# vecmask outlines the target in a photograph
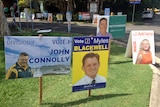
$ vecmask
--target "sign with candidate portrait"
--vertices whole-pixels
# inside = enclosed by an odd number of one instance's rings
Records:
[[[90,12],[78,12],[78,16],[79,20],[90,20],[91,19],[91,15]]]
[[[99,37],[101,34],[104,34],[104,32],[109,32],[112,36],[114,38],[123,38],[125,35],[126,26],[126,22],[127,16],[125,15],[120,15],[108,16],[104,15],[100,15],[96,18],[98,19],[97,23],[98,21],[97,26],[97,30],[96,32]]]
[[[97,25],[98,21],[98,18],[99,14],[93,14],[93,18],[92,23],[93,24]]]
[[[29,69],[25,67],[28,65],[31,69],[32,74],[32,77],[38,77],[43,75],[54,74],[68,74],[70,71],[71,56],[72,50],[72,38],[70,37],[39,37],[33,36],[35,37],[23,36],[5,36],[4,40],[5,52],[6,74],[8,70],[9,69],[12,67],[14,69],[10,70],[7,79],[10,79],[9,76],[16,76],[16,78],[24,78],[22,77],[28,74],[21,74],[23,73],[23,69]],[[21,60],[20,55],[24,56]],[[27,63],[26,64],[26,65],[23,64]],[[28,59],[23,59],[26,58]],[[18,68],[18,73],[17,71]]]
[[[109,37],[94,37],[86,36],[88,37],[83,36],[80,37],[74,37],[73,40],[73,49],[72,68],[72,92],[80,91],[85,90],[95,89],[100,88],[105,88],[107,83],[106,80],[106,78],[108,74],[108,59],[109,53],[108,49],[109,41]]]
[[[97,35],[99,33],[101,29],[105,29],[106,32],[110,31],[109,30],[109,25],[110,17],[105,15],[100,15],[97,17],[98,19],[97,23],[98,21],[97,26]],[[107,21],[103,21],[103,19],[105,20]],[[104,26],[105,24],[106,26],[107,27]],[[102,26],[102,27],[101,28],[101,26]]]
[[[131,31],[132,48],[133,62],[133,64],[155,64],[155,51],[154,36],[154,31],[152,30],[135,30]]]

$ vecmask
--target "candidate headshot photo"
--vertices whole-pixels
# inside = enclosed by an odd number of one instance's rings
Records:
[[[82,65],[81,69],[82,67],[82,73],[83,71],[85,75],[75,84],[73,85],[75,86],[82,85],[86,85],[100,83],[106,83],[106,78],[104,76],[98,75],[99,70],[100,66],[100,58],[99,54],[91,52],[86,54],[85,54],[82,59]]]
[[[30,66],[28,65],[29,55],[25,52],[21,52],[19,55],[17,62],[14,63],[16,64],[14,64],[10,67],[8,69],[6,73],[6,80],[9,79],[24,78],[32,77],[33,75],[33,73]]]
[[[111,35],[108,31],[109,27],[109,18],[105,17],[99,17],[101,16],[98,17],[99,19],[97,26],[97,36],[106,36],[110,37],[111,40],[112,38],[112,33]]]
[[[140,44],[139,50],[136,61],[136,64],[152,64],[152,59],[153,61],[152,57],[152,53],[150,49],[151,47],[150,43],[148,39],[143,39]]]

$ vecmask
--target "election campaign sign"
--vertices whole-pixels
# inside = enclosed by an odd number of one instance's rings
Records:
[[[133,64],[155,64],[155,48],[154,35],[154,31],[152,30],[132,30],[130,33],[128,40],[127,46],[126,48],[125,57],[128,57],[133,58]]]
[[[126,22],[127,16],[125,15],[113,15],[115,16],[110,16],[109,25],[109,33],[111,33],[114,39],[115,38],[123,38],[125,36],[126,26]]]
[[[70,72],[71,55],[72,51],[72,38],[70,37],[43,37],[29,36],[5,36],[4,40],[5,52],[6,75],[6,79],[15,78],[36,77],[49,74],[66,74]],[[27,72],[28,72],[28,74],[24,74]]]
[[[154,31],[152,30],[134,30],[131,32],[132,36],[132,48],[133,60],[133,64],[155,64],[155,51],[154,36]]]
[[[141,2],[141,0],[129,0],[129,3],[132,4],[140,4]]]
[[[98,21],[97,26],[97,33],[96,31],[97,35],[100,31],[100,23],[101,25],[100,21],[104,18],[107,22],[106,21],[107,27],[106,29],[105,29],[107,33],[109,30],[109,25],[110,17],[105,15],[100,15],[99,14],[98,19],[97,23]]]
[[[105,88],[106,86],[106,78],[108,74],[108,61],[109,51],[108,47],[109,43],[109,37],[86,37],[82,36],[84,37],[74,37],[73,42],[73,47],[72,70],[72,85],[73,83],[72,91],[74,92],[78,91],[94,89],[101,88]]]

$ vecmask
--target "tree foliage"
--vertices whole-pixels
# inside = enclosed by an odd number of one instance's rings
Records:
[[[29,1],[27,0],[19,0],[18,5],[21,7],[26,8],[24,7],[29,7]]]

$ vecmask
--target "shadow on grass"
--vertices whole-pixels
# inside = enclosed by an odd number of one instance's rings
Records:
[[[116,56],[119,55],[123,55],[125,52],[126,48],[122,46],[117,43],[113,43],[111,44],[110,55]]]
[[[5,58],[3,57],[1,59],[0,57],[1,61],[0,59],[1,63],[0,72],[0,83],[2,79],[3,80],[5,77]],[[3,53],[3,55],[0,53],[1,56],[5,56],[4,55]]]
[[[4,69],[5,65],[5,59],[4,55],[5,57],[4,48],[4,38],[2,37],[0,37],[0,62],[2,67],[0,67],[0,83],[1,81],[1,80],[5,78],[5,71],[4,73],[5,67]]]
[[[4,50],[4,38],[2,37],[0,37],[0,51],[3,50]]]
[[[0,82],[5,79],[5,72],[4,71],[0,69]]]
[[[133,61],[131,60],[127,61],[112,61],[108,63],[110,64],[116,64],[129,63]]]
[[[111,94],[99,95],[95,96],[91,95],[90,97],[78,100],[64,103],[53,103],[47,102],[49,103],[45,102],[47,103],[43,103],[40,105],[48,105],[50,107],[68,107],[81,104],[84,103],[86,103],[90,101],[99,100],[110,98],[115,97],[119,97],[123,96],[132,95],[132,94],[125,93],[123,94]]]

